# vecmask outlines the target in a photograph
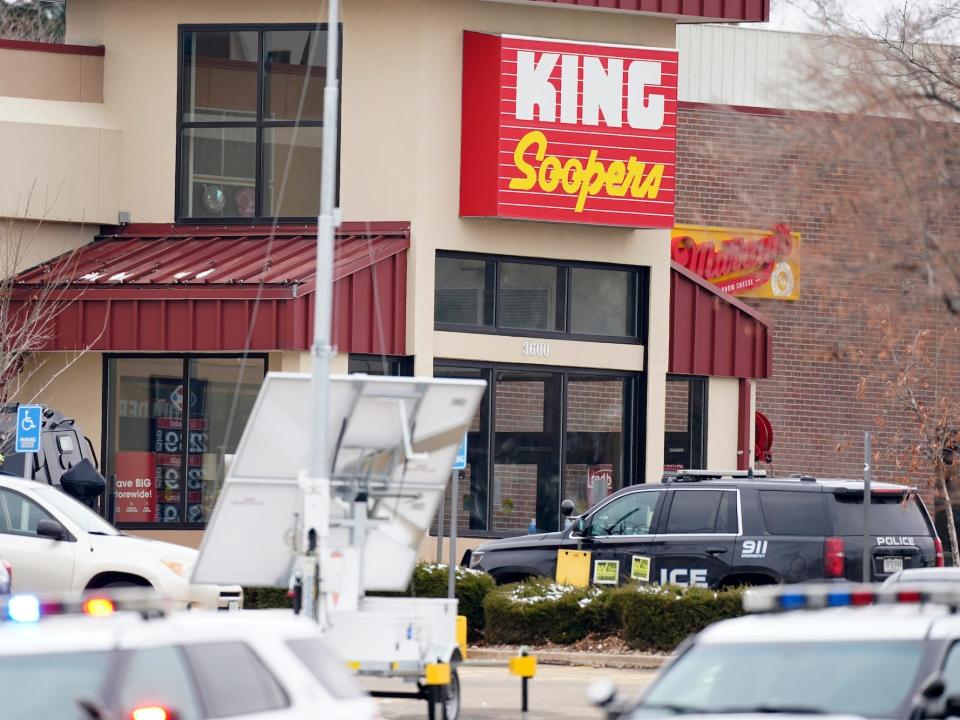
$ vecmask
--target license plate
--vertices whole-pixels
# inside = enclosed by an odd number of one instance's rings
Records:
[[[899,557],[883,557],[883,573],[891,573],[898,572],[903,570],[903,558]]]

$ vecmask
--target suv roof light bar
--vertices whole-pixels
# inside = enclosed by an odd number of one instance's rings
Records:
[[[82,593],[39,595],[25,593],[15,594],[0,600],[0,622],[35,623],[46,618],[63,616],[108,617],[120,612],[132,612],[147,618],[164,616],[173,607],[171,603],[161,598],[151,589],[129,589],[129,590],[97,591]]]
[[[684,469],[669,473],[665,473],[664,478],[664,482],[697,482],[702,480],[721,479],[743,479],[766,478],[767,474],[765,470],[755,470],[751,469],[743,470],[690,470]]]
[[[925,584],[921,587],[904,586],[897,588],[884,588],[879,585],[847,584],[828,584],[787,587],[760,588],[749,590],[743,595],[743,609],[750,613],[767,613],[826,608],[876,606],[882,605],[931,604],[947,606],[954,612],[960,605],[960,589],[953,583]]]

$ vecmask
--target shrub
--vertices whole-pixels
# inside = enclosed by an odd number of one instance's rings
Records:
[[[631,648],[656,651],[671,651],[687,637],[713,622],[741,614],[742,593],[739,589],[716,592],[706,589],[651,585],[629,585],[617,588],[574,588],[539,579],[497,588],[488,594],[484,604],[485,620],[485,640],[490,643],[535,644],[546,642],[569,644],[590,635],[619,635]]]
[[[244,609],[260,609],[291,608],[292,604],[286,589],[266,587],[244,587]]]
[[[486,596],[495,587],[495,581],[491,576],[483,572],[462,567],[456,567],[456,597],[459,602],[459,614],[466,616],[468,628],[468,640],[475,642],[484,636],[484,616],[483,603]],[[447,596],[448,580],[448,564],[418,564],[414,571],[411,586],[404,595],[418,597],[443,598]]]
[[[531,579],[518,584],[500,586],[488,594],[484,603],[485,625],[485,642],[496,644],[536,644],[546,642],[565,644],[574,642],[594,632],[603,625],[606,617],[606,606],[596,600],[603,594],[599,589],[562,586],[546,579]]]

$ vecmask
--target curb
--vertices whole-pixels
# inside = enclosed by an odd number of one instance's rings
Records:
[[[540,651],[531,648],[530,654],[535,655],[539,664],[620,669],[659,669],[671,657],[648,654],[621,654],[547,650]],[[491,663],[505,663],[512,657],[517,655],[517,651],[471,647],[467,651],[467,665],[485,665]]]

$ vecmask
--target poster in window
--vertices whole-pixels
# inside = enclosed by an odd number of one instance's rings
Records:
[[[156,520],[156,505],[155,460],[153,453],[140,451],[120,451],[115,454],[115,473],[116,477],[115,496],[115,522],[121,523],[152,522]]]
[[[157,494],[157,522],[198,522],[202,520],[202,512],[197,513],[201,502],[203,455],[208,445],[205,416],[206,381],[191,382],[189,400],[185,402],[183,383],[179,378],[151,377],[152,432]],[[186,403],[189,415],[186,476],[184,476],[183,455],[183,411]],[[182,517],[186,497],[187,515]]]

